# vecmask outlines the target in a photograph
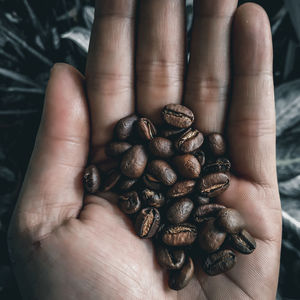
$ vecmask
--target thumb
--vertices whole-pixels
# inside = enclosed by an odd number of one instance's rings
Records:
[[[87,104],[84,89],[84,77],[74,68],[65,64],[57,64],[53,67],[47,89],[43,114],[33,153],[11,223],[10,230],[10,237],[20,236],[35,242],[48,234],[56,227],[60,225],[67,219],[76,217],[82,205],[83,195],[83,190],[81,182],[81,172],[86,163],[89,145],[89,120]]]

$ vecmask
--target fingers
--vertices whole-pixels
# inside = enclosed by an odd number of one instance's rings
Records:
[[[158,122],[160,118],[160,111],[163,106],[170,103],[179,103],[182,99],[182,94],[185,58],[185,0],[154,0],[150,1],[146,0],[141,0],[139,7],[137,52],[137,64],[136,68],[137,74],[137,104],[138,112]]]
[[[194,16],[192,32],[191,49],[191,54],[187,77],[185,99],[185,104],[191,108],[195,113],[195,126],[201,131],[205,133],[214,132],[222,132],[224,125],[230,79],[230,43],[232,18],[237,6],[237,0],[194,0]]]
[[[15,222],[12,222],[18,231],[30,232],[32,239],[36,240],[46,235],[68,218],[76,217],[82,205],[83,195],[81,180],[81,174],[87,160],[89,141],[89,125],[88,113],[84,90],[84,78],[79,72],[70,66],[62,64],[58,64],[53,68],[46,95],[43,115],[34,150],[15,212]]]
[[[230,108],[227,133],[233,164],[233,169],[239,174],[255,182],[264,184],[276,181],[275,150],[275,118],[274,93],[272,71],[272,42],[269,22],[266,14],[260,6],[253,4],[245,4],[238,9],[235,17],[233,33],[234,37],[233,53],[234,61],[233,92]]]
[[[118,120],[134,112],[134,93],[133,89],[134,83],[133,77],[134,57],[134,36],[135,14],[135,0],[96,0],[95,21],[93,27],[86,69],[87,87],[87,91],[91,115],[92,129],[92,142],[93,152],[97,154],[102,149],[104,144],[111,138],[113,127]]]

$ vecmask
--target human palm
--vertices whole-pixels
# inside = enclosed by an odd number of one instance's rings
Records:
[[[77,71],[68,65],[56,65],[52,71],[47,91],[44,112],[33,155],[11,225],[9,239],[12,261],[22,294],[28,299],[224,299],[274,299],[278,280],[281,234],[281,215],[275,164],[275,122],[272,71],[272,47],[268,20],[261,8],[253,4],[244,5],[236,11],[237,0],[196,0],[195,4],[190,63],[186,71],[185,51],[184,0],[141,0],[137,8],[134,0],[97,0],[96,5],[96,16],[88,58],[86,79]],[[115,195],[84,196],[81,182],[82,172],[90,152],[90,160],[97,163],[105,160],[103,148],[112,135],[112,129],[117,120],[135,111],[158,121],[160,108],[169,103],[183,102],[195,111],[195,126],[202,132],[224,132],[227,138],[233,173],[230,188],[216,201],[238,210],[244,217],[250,232],[256,238],[257,248],[250,256],[238,255],[238,262],[234,268],[225,274],[209,277],[196,265],[196,275],[184,290],[178,292],[168,289],[166,275],[156,262],[151,242],[137,238],[128,218],[115,205]],[[232,53],[230,47],[231,36],[233,41]]]

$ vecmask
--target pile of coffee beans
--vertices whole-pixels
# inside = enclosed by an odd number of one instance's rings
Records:
[[[183,289],[194,275],[194,263],[199,263],[204,271],[211,276],[226,272],[236,264],[236,253],[249,254],[254,251],[256,244],[254,239],[245,228],[245,223],[239,212],[234,209],[216,203],[216,198],[229,187],[231,162],[225,157],[226,153],[226,145],[223,136],[217,133],[212,133],[205,136],[192,126],[194,121],[194,113],[184,105],[170,104],[163,108],[161,115],[164,124],[157,128],[149,119],[133,115],[123,118],[116,124],[114,132],[114,140],[109,143],[106,148],[106,155],[111,158],[109,162],[103,166],[88,166],[84,174],[84,184],[87,192],[92,193],[99,191],[113,191],[119,194],[119,207],[126,214],[130,216],[134,223],[136,234],[143,239],[152,239],[156,250],[157,260],[162,267],[170,271],[169,282],[169,288],[176,290]]]

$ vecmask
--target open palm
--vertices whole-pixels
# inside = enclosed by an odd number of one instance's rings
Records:
[[[70,66],[59,64],[53,68],[47,91],[44,112],[34,152],[11,224],[9,238],[12,261],[18,282],[25,299],[225,299],[274,299],[278,280],[281,236],[281,215],[275,164],[275,124],[271,34],[267,17],[258,5],[247,4],[237,8],[236,0],[195,0],[190,61],[186,69],[185,34],[185,0],[96,0],[95,21],[88,58],[86,78]],[[182,102],[195,112],[195,127],[203,132],[223,132],[227,138],[233,174],[230,188],[216,201],[238,210],[245,218],[250,232],[257,240],[257,249],[250,256],[238,255],[238,264],[227,273],[210,278],[197,267],[196,274],[189,286],[180,292],[170,290],[166,283],[166,275],[156,263],[151,242],[139,239],[134,233],[130,220],[120,212],[112,196],[84,196],[81,180],[82,172],[89,154],[91,160],[98,163],[105,159],[103,148],[112,135],[113,126],[121,118],[135,112],[159,121],[159,112],[165,104]]]

